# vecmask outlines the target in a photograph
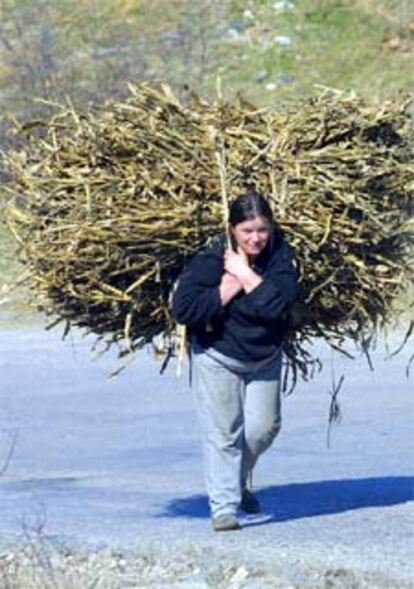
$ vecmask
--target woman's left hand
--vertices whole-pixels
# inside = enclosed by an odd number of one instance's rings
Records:
[[[239,278],[243,278],[250,269],[247,256],[243,250],[239,246],[237,249],[237,253],[231,249],[226,249],[224,256],[224,267],[227,272]]]

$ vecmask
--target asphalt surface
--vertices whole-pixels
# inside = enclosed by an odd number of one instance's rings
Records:
[[[375,372],[371,372],[364,358],[347,360],[320,347],[326,369],[309,383],[300,383],[292,395],[284,399],[283,428],[278,440],[262,459],[255,474],[255,486],[267,517],[243,520],[243,531],[229,534],[214,534],[211,530],[201,468],[199,434],[187,377],[176,378],[173,363],[162,377],[150,351],[141,351],[117,379],[108,376],[119,365],[114,352],[95,360],[90,350],[93,340],[74,333],[63,342],[59,331],[45,332],[40,321],[29,325],[16,323],[12,316],[3,315],[0,325],[0,467],[5,470],[0,477],[0,542],[5,545],[40,534],[92,550],[110,546],[133,548],[157,544],[170,555],[192,545],[213,554],[230,553],[241,563],[260,563],[279,571],[295,571],[295,581],[315,570],[350,570],[377,580],[365,586],[409,587],[414,580],[414,408],[413,381],[404,371],[411,351],[408,347],[397,357],[386,361],[383,345],[374,355]],[[343,373],[346,377],[340,396],[342,423],[331,428],[329,449],[327,445],[328,413],[333,380],[337,382]],[[400,336],[394,333],[391,344],[396,345]]]

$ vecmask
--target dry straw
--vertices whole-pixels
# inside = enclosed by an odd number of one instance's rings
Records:
[[[93,112],[79,112],[63,106],[48,123],[32,132],[27,148],[4,155],[12,180],[5,188],[10,200],[7,222],[20,245],[20,256],[30,271],[30,281],[46,312],[68,325],[79,325],[130,352],[163,333],[167,344],[176,332],[169,304],[170,291],[186,260],[223,229],[223,198],[231,200],[251,186],[268,196],[277,219],[296,252],[301,278],[302,298],[300,326],[287,340],[287,353],[304,377],[315,359],[307,347],[319,336],[338,349],[349,338],[362,347],[395,317],[395,301],[404,299],[412,283],[414,164],[413,133],[407,100],[403,98],[378,106],[369,105],[355,97],[326,92],[283,113],[260,109],[240,98],[232,102],[208,103],[193,95],[183,105],[166,85],[132,85],[130,98],[110,103]]]

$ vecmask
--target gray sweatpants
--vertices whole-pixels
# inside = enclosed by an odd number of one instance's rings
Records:
[[[213,516],[235,512],[240,504],[242,491],[246,484],[249,473],[253,468],[259,456],[269,447],[280,430],[281,422],[280,397],[281,351],[265,362],[253,362],[243,363],[212,350],[206,352],[192,353],[193,383],[203,443],[205,476],[211,511]]]

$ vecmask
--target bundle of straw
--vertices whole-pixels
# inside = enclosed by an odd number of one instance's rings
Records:
[[[186,260],[224,229],[227,203],[251,186],[269,198],[277,220],[295,250],[300,269],[304,317],[297,331],[289,338],[287,348],[304,376],[310,359],[305,343],[322,336],[331,346],[340,348],[347,337],[360,344],[394,317],[393,303],[412,283],[414,164],[413,134],[406,98],[373,107],[354,97],[326,92],[283,113],[257,108],[240,97],[233,102],[208,103],[193,95],[184,106],[167,86],[145,85],[131,86],[131,96],[120,102],[112,102],[91,113],[63,107],[41,130],[31,136],[27,148],[4,155],[13,179],[5,188],[12,197],[7,222],[20,245],[20,254],[45,311],[70,324],[80,326],[129,351],[137,348],[163,333],[168,339],[176,330],[169,306],[170,291]]]

